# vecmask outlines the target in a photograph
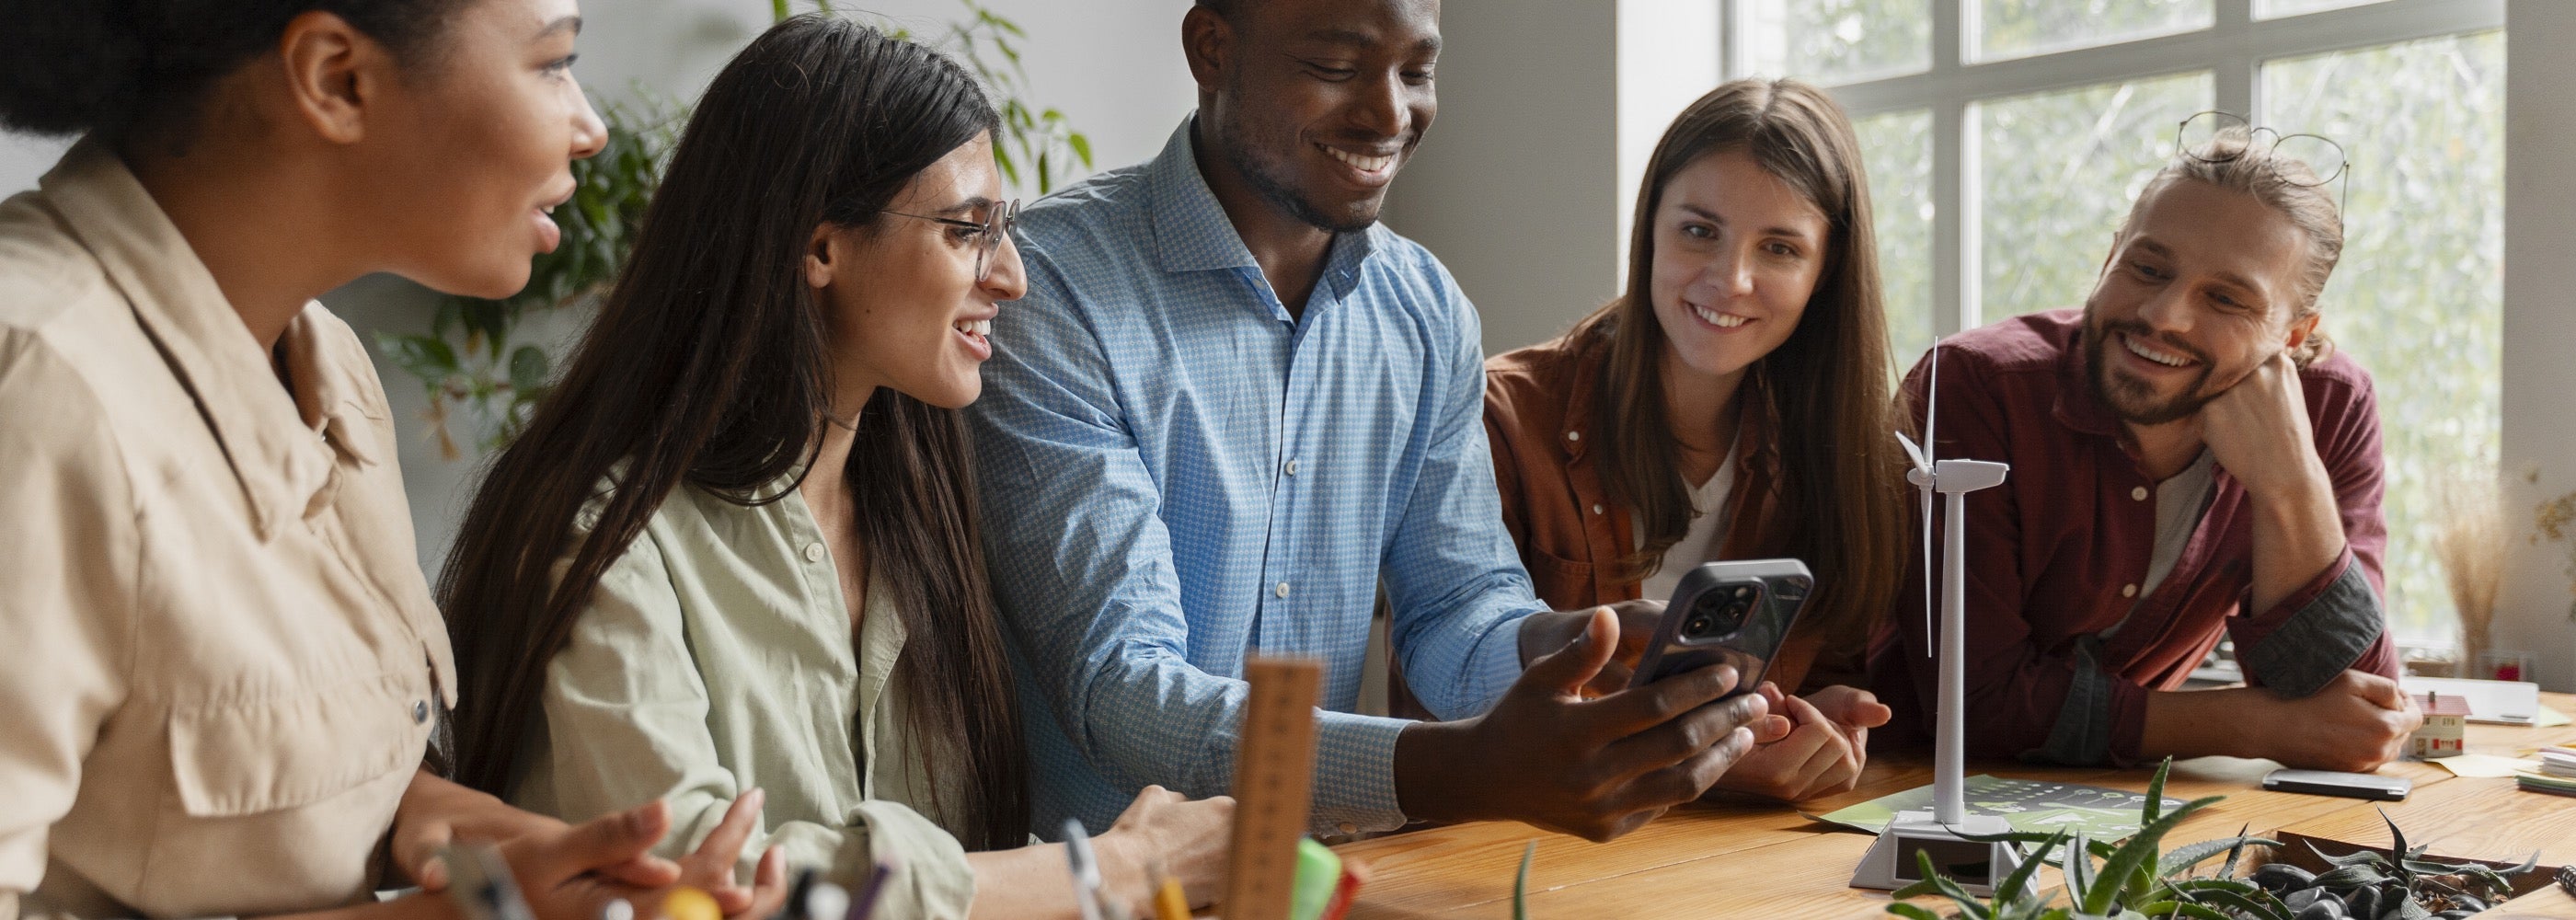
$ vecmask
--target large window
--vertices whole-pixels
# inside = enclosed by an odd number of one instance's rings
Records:
[[[1726,75],[1795,75],[1831,87],[1855,117],[1871,176],[1894,342],[1902,361],[1912,362],[1935,336],[2035,310],[2082,304],[2113,233],[2151,172],[2172,153],[2177,122],[2205,108],[2251,113],[2258,124],[2331,137],[2347,150],[2347,250],[2322,300],[2326,331],[2377,378],[2387,463],[2389,613],[2401,641],[2445,645],[2456,621],[2432,548],[2445,479],[2492,476],[2499,443],[2505,59],[2502,0],[1724,0]]]

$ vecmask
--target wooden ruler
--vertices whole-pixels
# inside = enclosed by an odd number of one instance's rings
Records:
[[[1223,916],[1228,920],[1289,920],[1299,844],[1308,826],[1316,728],[1315,708],[1319,699],[1322,665],[1317,659],[1254,656],[1246,661],[1245,674],[1251,690],[1240,725],[1232,790],[1236,803]]]

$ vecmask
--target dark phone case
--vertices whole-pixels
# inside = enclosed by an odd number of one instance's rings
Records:
[[[2368,774],[2341,774],[2324,771],[2304,771],[2284,769],[2266,776],[2262,784],[2264,790],[2390,801],[2403,801],[2411,791],[2411,781],[2401,777],[2384,777]]]
[[[1718,664],[1731,664],[1739,670],[1739,684],[1728,696],[1749,692],[1762,681],[1767,666],[1815,586],[1813,577],[1801,561],[1792,559],[1704,562],[1682,578],[1632,679],[1631,687],[1643,686],[1661,678]],[[1742,625],[1732,633],[1689,639],[1682,637],[1683,626],[1702,599],[1717,600],[1719,589],[1731,589],[1739,585],[1753,585],[1761,593]]]

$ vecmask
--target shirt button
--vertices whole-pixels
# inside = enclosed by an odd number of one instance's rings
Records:
[[[1579,441],[1581,436],[1579,431],[1570,431],[1566,433],[1566,438],[1570,441]]]
[[[1346,821],[1338,824],[1337,828],[1342,834],[1347,835],[1357,833],[1358,829],[1355,823]]]
[[[429,716],[429,707],[425,700],[415,700],[411,710],[411,714],[416,724],[427,723]]]
[[[2138,584],[2131,583],[2123,586],[2121,593],[2124,598],[2131,598],[2135,597],[2138,591]]]
[[[826,551],[824,546],[820,542],[808,544],[804,551],[804,558],[810,563],[819,563],[824,559]]]
[[[1289,582],[1283,581],[1276,585],[1274,592],[1277,597],[1284,598],[1289,596],[1291,592],[1291,587]]]
[[[1298,474],[1299,470],[1299,465],[1296,460],[1292,459],[1285,464],[1285,471],[1287,475],[1294,476]]]
[[[1596,503],[1591,506],[1592,513],[1596,515],[1601,515],[1605,513],[1605,507],[1601,504]]]
[[[2149,497],[2149,490],[2142,486],[2132,488],[2131,497],[2135,500],[2143,501]]]

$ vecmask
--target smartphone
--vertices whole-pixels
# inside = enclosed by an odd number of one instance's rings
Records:
[[[1642,687],[1662,678],[1718,664],[1732,664],[1739,672],[1738,684],[1727,696],[1753,692],[1814,587],[1814,577],[1801,561],[1794,559],[1705,562],[1682,577],[1632,678],[1631,687]]]
[[[2404,800],[2411,790],[2411,780],[2407,778],[2360,773],[2289,769],[2277,769],[2266,775],[2262,784],[2264,790],[2394,801]]]

